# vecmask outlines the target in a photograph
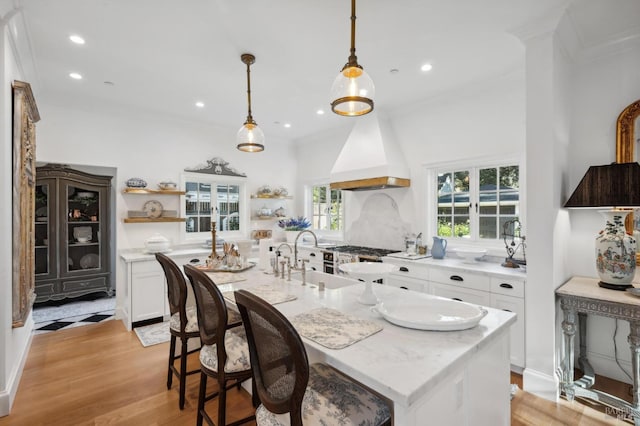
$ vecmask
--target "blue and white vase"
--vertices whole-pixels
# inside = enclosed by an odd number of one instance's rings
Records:
[[[623,211],[608,210],[599,212],[606,218],[606,224],[604,229],[600,232],[596,238],[596,266],[601,282],[613,286],[622,286],[622,288],[630,286],[635,275],[636,267],[636,256],[637,246],[636,239],[632,236],[626,233],[625,222],[625,218],[629,212]]]

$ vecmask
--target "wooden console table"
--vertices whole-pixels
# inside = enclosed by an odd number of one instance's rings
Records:
[[[556,290],[564,316],[562,324],[563,336],[563,357],[561,366],[562,374],[560,389],[570,402],[577,396],[600,401],[618,409],[626,416],[633,417],[636,426],[640,426],[639,384],[640,375],[640,298],[625,291],[612,290],[599,287],[597,278],[573,277]],[[603,316],[627,321],[630,325],[630,333],[628,337],[631,353],[633,381],[633,404],[621,399],[598,390],[590,389],[595,381],[595,374],[587,359],[586,318],[588,314]],[[583,377],[574,381],[574,338],[577,327],[580,334],[580,352],[578,364],[584,373]],[[576,315],[578,319],[578,325],[576,328]]]

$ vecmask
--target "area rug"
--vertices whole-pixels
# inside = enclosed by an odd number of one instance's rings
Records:
[[[145,326],[133,328],[143,347],[146,347],[170,341],[169,321],[164,321],[166,322],[157,323]]]

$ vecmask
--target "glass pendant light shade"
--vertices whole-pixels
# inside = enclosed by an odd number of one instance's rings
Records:
[[[356,55],[355,40],[356,0],[352,0],[351,25],[351,41],[350,54],[348,61],[334,81],[330,91],[332,112],[344,116],[360,116],[368,113],[372,111],[374,107],[373,99],[375,94],[375,88],[372,80],[362,67],[358,64]]]
[[[350,66],[347,64],[335,79],[331,89],[331,103],[332,111],[340,115],[347,116],[357,116],[366,114],[372,111],[374,106],[375,87],[373,81],[365,71],[359,66]]]
[[[250,123],[246,122],[238,131],[236,139],[238,144],[237,149],[244,152],[259,152],[264,150],[264,143],[265,137],[263,131],[259,128],[255,122]]]

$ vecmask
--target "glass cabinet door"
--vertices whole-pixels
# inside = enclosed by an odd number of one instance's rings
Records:
[[[39,278],[45,278],[50,275],[55,276],[56,272],[56,265],[51,246],[56,244],[51,227],[55,226],[55,216],[53,210],[55,208],[56,192],[55,180],[40,180],[35,188],[35,223],[34,227],[35,247],[35,275]]]
[[[61,233],[62,247],[61,253],[67,253],[66,272],[71,274],[86,270],[95,270],[101,268],[101,247],[100,222],[103,218],[101,216],[101,206],[103,202],[100,191],[74,183],[64,182],[61,188],[67,196],[62,199],[67,200],[63,210],[66,220],[66,225],[63,233]]]

